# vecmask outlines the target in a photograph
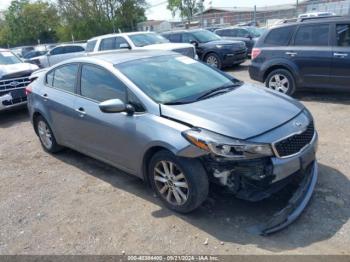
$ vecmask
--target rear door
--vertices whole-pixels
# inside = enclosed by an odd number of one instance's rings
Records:
[[[335,35],[334,40],[335,38],[333,49],[333,55],[331,71],[331,75],[330,77],[332,85],[336,87],[343,87],[350,88],[350,22],[345,23],[337,23],[333,32],[335,31]]]
[[[48,112],[51,125],[57,139],[66,146],[73,146],[75,133],[76,112],[74,110],[74,101],[76,97],[76,91],[77,77],[79,65],[75,63],[61,66],[49,72],[46,76],[46,85],[44,89],[40,90],[42,99],[46,112]]]
[[[291,46],[291,50],[285,53],[289,58],[298,68],[300,76],[300,84],[305,87],[325,87],[330,85],[330,72],[332,57],[332,48],[330,42],[330,23],[318,23],[316,24],[301,24],[294,35],[294,45]]]

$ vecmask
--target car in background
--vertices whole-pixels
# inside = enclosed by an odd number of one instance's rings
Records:
[[[197,29],[193,30],[185,30],[168,32],[161,34],[171,42],[176,43],[189,43],[193,44],[196,48],[197,54],[199,59],[214,67],[221,69],[225,67],[231,67],[245,62],[247,54],[247,49],[245,43],[241,41],[237,41],[227,40],[222,39],[217,35],[207,30],[201,29]]]
[[[27,98],[25,91],[25,89],[31,81],[29,78],[30,74],[39,68],[34,65],[27,63],[22,62],[22,60],[12,52],[6,49],[0,49],[0,111],[11,108],[21,106],[26,104]]]
[[[27,54],[23,56],[23,58],[27,63],[27,60],[40,56],[44,55],[49,51],[42,51],[34,50],[27,53]]]
[[[243,27],[231,27],[219,29],[215,30],[214,33],[220,36],[224,39],[236,40],[245,42],[247,49],[247,53],[249,57],[255,44],[259,38],[266,30],[262,28],[252,27],[245,27],[241,26]]]
[[[223,72],[191,58],[173,52],[155,51],[125,51],[72,59],[50,68],[27,88],[29,116],[44,150],[50,153],[58,152],[63,147],[68,147],[100,160],[147,181],[165,206],[177,212],[188,213],[199,207],[207,198],[210,184],[214,183],[233,196],[250,201],[260,201],[288,186],[297,188],[285,207],[256,229],[256,233],[269,234],[284,228],[298,218],[311,198],[318,176],[316,156],[317,135],[311,114],[303,105],[292,98],[242,82]]]
[[[127,49],[132,50],[160,50],[173,51],[192,58],[196,58],[195,48],[190,44],[171,43],[166,39],[160,35],[152,32],[132,32],[134,33],[129,33],[111,34],[95,37],[87,41],[87,47],[86,51],[91,55],[103,52],[107,52]]]
[[[22,58],[28,53],[34,50],[35,50],[34,46],[23,46],[19,47],[13,48],[10,50],[18,56],[18,57]]]
[[[305,19],[301,22],[287,24],[270,29],[269,32],[259,39],[252,53],[252,62],[249,68],[250,77],[255,80],[265,83],[266,87],[286,94],[291,95],[298,89],[305,88],[322,88],[333,89],[335,88],[349,90],[350,84],[350,17],[316,17]]]
[[[203,29],[213,32],[218,29],[220,29],[220,27],[207,27]]]
[[[41,68],[49,67],[53,65],[68,59],[75,57],[81,56],[85,56],[85,44],[63,44],[56,46],[43,55],[29,59],[28,62],[38,65]]]

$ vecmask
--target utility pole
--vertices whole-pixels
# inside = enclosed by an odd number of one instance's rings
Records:
[[[296,0],[296,16],[298,16],[298,10],[299,4],[299,0]]]
[[[254,9],[254,17],[253,15],[254,26],[257,26],[256,15],[257,9],[255,4]]]
[[[205,27],[204,26],[203,19],[204,5],[204,0],[201,0],[200,4],[201,2],[201,28]]]

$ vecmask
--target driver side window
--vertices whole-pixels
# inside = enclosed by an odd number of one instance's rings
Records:
[[[113,75],[105,69],[91,65],[85,64],[82,66],[81,77],[81,82],[80,87],[82,96],[98,102],[102,102],[111,99],[119,99],[125,102],[126,100],[126,88],[124,84]]]

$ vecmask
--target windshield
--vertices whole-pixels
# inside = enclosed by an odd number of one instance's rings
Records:
[[[254,37],[260,37],[266,30],[267,29],[261,28],[255,28],[253,27],[248,29]]]
[[[136,47],[141,47],[154,44],[168,43],[169,41],[165,38],[160,35],[152,33],[148,33],[144,34],[139,34],[129,35],[129,37]]]
[[[116,67],[146,94],[158,103],[167,104],[178,102],[188,103],[193,102],[199,97],[211,90],[226,86],[231,86],[234,84],[230,78],[210,67],[188,57],[176,55],[166,55],[136,60],[116,65]]]
[[[207,30],[200,30],[198,31],[193,31],[192,33],[197,40],[202,43],[205,43],[213,41],[221,40],[221,38],[217,35]]]
[[[23,62],[13,53],[9,51],[2,51],[4,52],[0,52],[0,64],[5,65],[7,65],[21,63]]]

